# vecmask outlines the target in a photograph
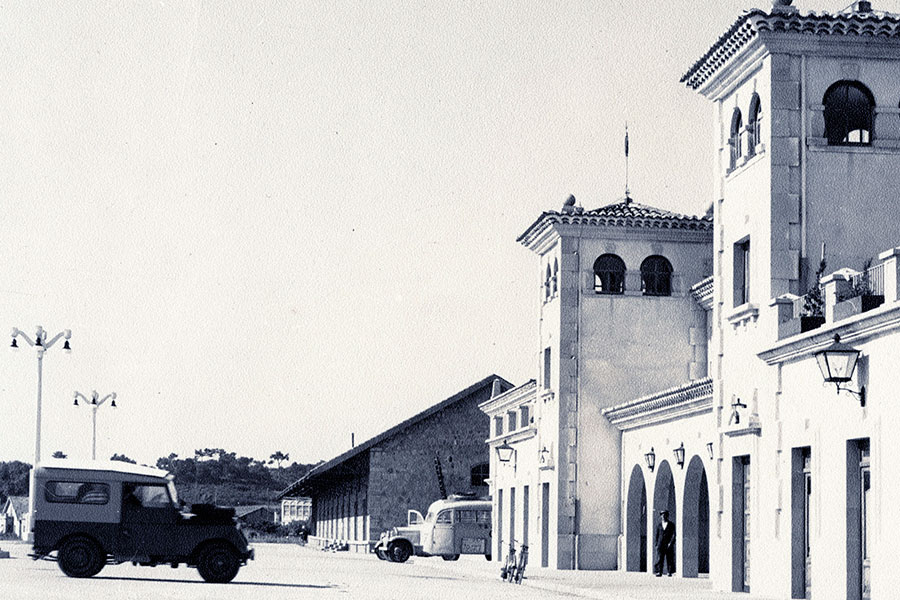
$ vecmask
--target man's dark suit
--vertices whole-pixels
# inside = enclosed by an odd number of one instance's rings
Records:
[[[664,529],[661,522],[657,524],[655,532],[654,541],[657,553],[657,561],[655,565],[655,573],[661,575],[663,571],[663,561],[667,563],[668,572],[669,576],[675,572],[675,544],[676,534],[674,522],[666,521]]]

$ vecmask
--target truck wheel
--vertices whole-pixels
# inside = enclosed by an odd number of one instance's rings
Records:
[[[197,561],[197,568],[200,575],[206,582],[215,583],[228,583],[236,576],[240,567],[239,558],[230,546],[224,543],[216,542],[207,545],[200,551]]]
[[[407,543],[399,542],[391,544],[388,550],[389,557],[393,562],[402,563],[408,560],[412,553],[411,549]]]
[[[86,578],[95,575],[101,571],[105,563],[105,556],[95,541],[83,536],[75,536],[64,541],[58,552],[58,563],[62,571],[69,577]]]
[[[457,561],[461,555],[457,554],[453,554],[455,555],[442,555],[442,559],[445,561]]]
[[[384,551],[380,549],[376,549],[375,552],[379,560],[383,560],[384,561],[388,560],[388,558]]]

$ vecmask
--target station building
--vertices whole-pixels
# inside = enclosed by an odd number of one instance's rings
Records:
[[[487,495],[489,471],[488,450],[484,442],[488,434],[488,426],[478,406],[494,393],[500,394],[513,386],[500,376],[491,375],[332,459],[318,465],[279,494],[280,500],[301,496],[311,499],[308,542],[314,546],[339,545],[358,552],[368,552],[384,530],[407,523],[407,511],[412,509],[424,512],[431,503],[444,497],[444,493],[473,493],[478,496]]]
[[[652,571],[653,526],[661,509],[668,509],[678,529],[677,575],[689,578],[707,573],[715,588],[776,598],[863,599],[893,597],[900,574],[889,562],[896,546],[890,523],[900,482],[892,465],[900,417],[892,402],[900,356],[900,16],[874,10],[868,1],[836,13],[801,13],[787,0],[743,13],[682,78],[712,104],[714,145],[708,159],[716,166],[716,194],[712,221],[677,218],[680,228],[709,236],[687,266],[678,259],[676,248],[694,248],[684,237],[648,250],[672,263],[672,303],[680,289],[684,306],[665,313],[662,302],[645,313],[626,312],[624,301],[644,306],[644,274],[629,287],[631,241],[639,248],[643,236],[627,219],[617,221],[617,228],[584,217],[594,211],[545,213],[521,239],[540,255],[541,343],[550,349],[533,392],[524,386],[493,398],[481,407],[493,419],[527,404],[534,417],[533,432],[491,429],[496,539],[526,530],[544,565],[555,568],[616,568],[631,571]],[[613,298],[620,281],[592,268],[608,253],[626,262],[625,295]],[[560,298],[546,300],[547,264],[551,292]],[[534,490],[549,484],[548,502]],[[537,498],[524,508],[522,490]],[[627,297],[627,289],[642,289],[640,298]],[[585,247],[584,237],[596,237],[594,247]],[[593,302],[607,310],[588,313]]]

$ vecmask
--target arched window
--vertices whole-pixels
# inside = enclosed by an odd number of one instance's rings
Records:
[[[612,254],[604,254],[596,259],[593,267],[595,276],[595,292],[602,294],[623,294],[625,287],[625,264],[619,256]]]
[[[873,128],[875,101],[870,91],[862,83],[855,81],[839,81],[832,85],[826,92],[823,99],[824,109],[825,133],[829,145],[866,145],[871,143]]]
[[[644,295],[655,296],[671,296],[671,279],[673,270],[671,264],[665,257],[655,255],[649,257],[644,260],[640,267],[641,273],[642,291]]]
[[[546,268],[546,273],[545,278],[544,285],[545,301],[551,297],[551,268],[549,263]]]
[[[729,141],[730,149],[730,169],[735,169],[742,155],[741,132],[743,126],[742,117],[740,109],[735,108],[733,113],[730,131]]]
[[[473,466],[471,470],[471,478],[470,482],[472,487],[484,486],[488,485],[486,480],[490,477],[489,468],[489,463],[484,463]]]
[[[552,279],[552,293],[555,295],[558,291],[558,271],[559,273],[558,259],[554,258],[553,270]]]
[[[749,157],[755,155],[756,150],[756,146],[760,143],[761,139],[760,134],[761,116],[760,98],[758,94],[754,93],[751,99],[748,116],[747,135],[747,153]]]

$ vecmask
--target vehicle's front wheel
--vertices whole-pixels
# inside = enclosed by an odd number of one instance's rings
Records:
[[[457,561],[461,555],[457,554],[453,554],[455,555],[442,555],[442,559],[445,561]]]
[[[92,577],[101,571],[105,563],[105,556],[98,544],[88,537],[78,536],[65,540],[58,551],[58,563],[62,571],[69,577],[83,578]]]
[[[206,582],[215,583],[228,583],[236,576],[240,567],[239,558],[231,547],[224,543],[211,543],[204,547],[200,552],[197,558],[197,568],[200,575]]]
[[[377,556],[379,560],[384,560],[384,561],[388,560],[388,558],[384,551],[379,548],[375,549],[376,556]]]
[[[407,543],[399,542],[391,544],[388,550],[389,557],[393,562],[402,563],[408,560],[412,553],[411,549]]]

